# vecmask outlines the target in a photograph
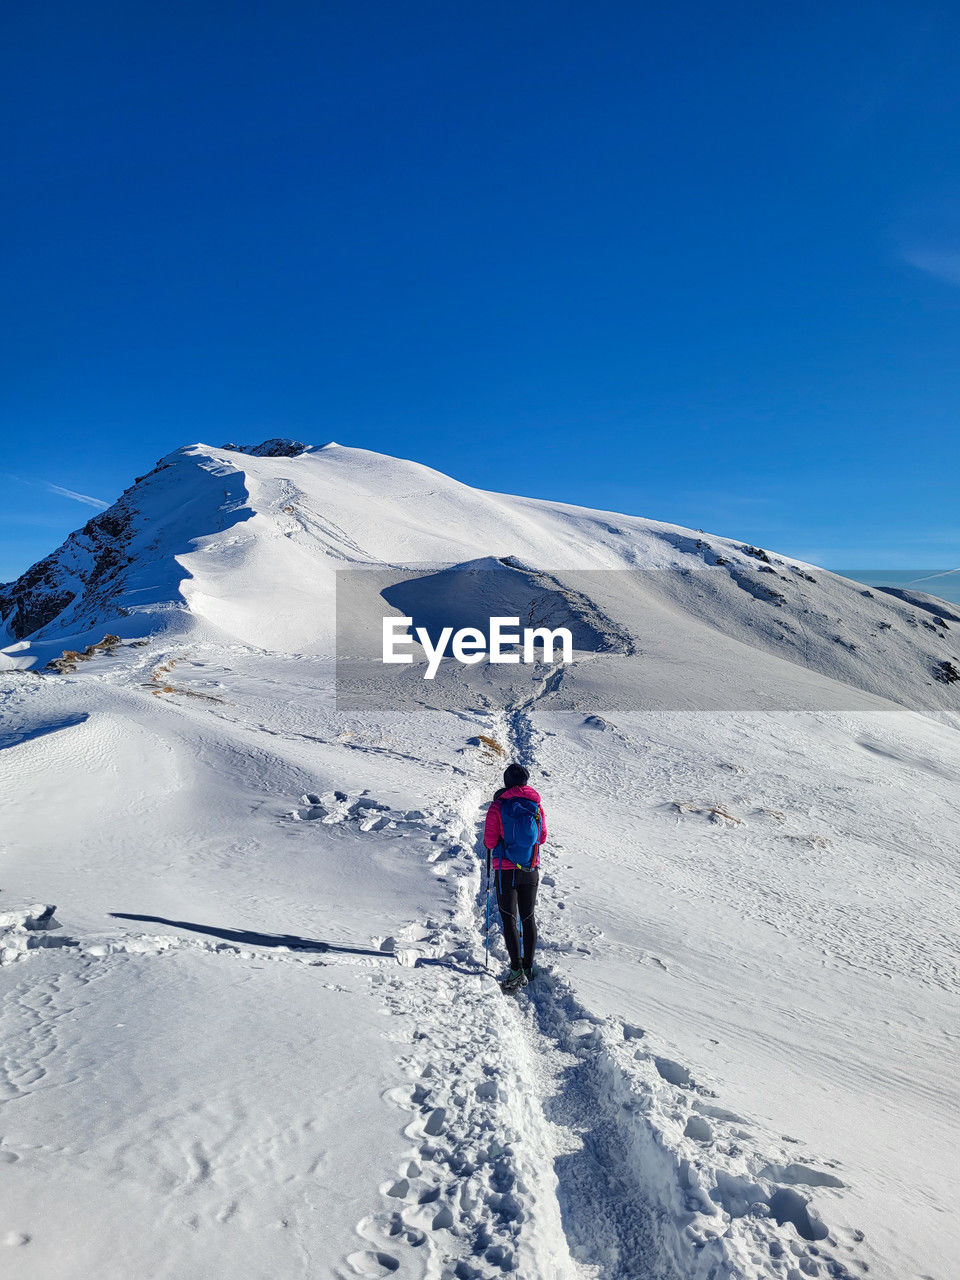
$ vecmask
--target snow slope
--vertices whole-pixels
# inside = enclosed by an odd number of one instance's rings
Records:
[[[942,681],[942,663],[957,660],[957,616],[942,602],[918,595],[909,602],[748,545],[651,521],[547,502],[477,491],[419,464],[332,444],[291,456],[273,457],[196,445],[176,451],[17,582],[0,587],[0,615],[7,632],[6,665],[37,666],[66,648],[82,648],[109,633],[125,638],[159,634],[229,640],[273,650],[320,654],[333,652],[336,569],[378,566],[440,568],[497,556],[541,570],[620,571],[631,578],[629,586],[610,574],[614,600],[607,613],[635,628],[647,618],[649,628],[679,639],[701,621],[712,649],[716,629],[760,652],[954,722],[960,710],[960,685]],[[590,590],[604,592],[602,576],[594,575]]]
[[[951,1280],[960,1270],[960,1237],[949,1197],[958,1141],[956,829],[960,772],[960,684],[941,677],[957,656],[957,620],[932,598],[897,599],[755,547],[635,518],[473,490],[420,465],[331,444],[315,450],[275,442],[252,451],[191,446],[174,454],[0,596],[6,634],[0,734],[3,888],[0,904],[0,1257],[9,1276],[376,1276],[549,1280],[844,1276]],[[470,620],[496,580],[578,620],[578,655],[568,668],[443,667],[431,704],[415,671],[378,686],[358,660],[365,699],[334,699],[336,571],[363,568],[399,611],[448,606]],[[540,904],[544,974],[527,994],[506,1002],[484,970],[480,827],[486,802],[508,757],[527,762],[551,817]],[[108,634],[120,642],[52,672],[45,663]],[[367,611],[340,617],[340,640],[360,645]]]

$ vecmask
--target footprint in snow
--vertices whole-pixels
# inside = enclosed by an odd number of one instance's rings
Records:
[[[844,1188],[845,1184],[838,1178],[833,1175],[800,1163],[791,1163],[785,1166],[768,1164],[760,1172],[760,1177],[788,1185],[803,1185],[813,1187]]]
[[[347,1262],[357,1276],[364,1277],[381,1277],[394,1273],[399,1269],[400,1263],[398,1259],[392,1255],[381,1251],[374,1252],[358,1252],[351,1254],[347,1257]]]
[[[684,1135],[702,1143],[712,1143],[714,1136],[713,1128],[703,1116],[691,1115],[687,1120],[684,1130]]]
[[[670,1084],[680,1088],[696,1088],[695,1082],[689,1070],[678,1063],[663,1057],[654,1057],[654,1064],[659,1075]]]
[[[398,1211],[389,1211],[370,1215],[359,1222],[356,1228],[357,1234],[375,1246],[384,1243],[403,1243],[415,1248],[424,1244],[427,1238],[423,1232],[407,1225]]]
[[[431,1112],[424,1129],[425,1133],[431,1136],[438,1136],[443,1133],[446,1126],[446,1110],[442,1107],[438,1107]]]
[[[418,1110],[421,1099],[417,1096],[420,1086],[413,1087],[407,1086],[396,1086],[385,1090],[381,1095],[382,1099],[386,1102],[403,1110],[410,1111]]]
[[[398,835],[407,834],[410,830],[422,828],[428,824],[428,819],[421,810],[393,810],[390,805],[363,793],[351,803],[347,793],[337,790],[319,795],[315,793],[305,793],[300,798],[300,807],[292,811],[289,816],[293,821],[318,822],[326,826],[355,823],[361,832],[379,831],[389,829]]]

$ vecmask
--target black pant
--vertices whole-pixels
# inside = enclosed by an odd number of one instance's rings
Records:
[[[512,969],[522,968],[531,969],[538,936],[534,913],[535,904],[539,882],[539,870],[515,868],[511,870],[499,870],[493,873],[505,941]],[[521,941],[517,922],[518,912],[520,919],[520,932],[522,936],[522,958],[521,953]]]

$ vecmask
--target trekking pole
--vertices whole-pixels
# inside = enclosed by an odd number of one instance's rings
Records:
[[[487,873],[486,884],[486,905],[485,928],[485,970],[489,969],[489,930],[490,908],[490,889],[491,855],[489,848],[487,851],[486,864]]]

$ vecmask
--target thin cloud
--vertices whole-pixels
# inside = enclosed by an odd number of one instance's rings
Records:
[[[44,480],[43,485],[48,491],[96,508],[100,510],[106,509],[110,504],[98,498],[76,492]]]
[[[960,285],[960,250],[931,250],[918,248],[905,251],[903,256],[906,262],[913,267],[947,283]]]
[[[931,574],[911,580],[910,585],[930,581],[934,579],[951,576],[960,573],[960,568],[953,568],[955,569],[946,570]]]
[[[43,487],[49,492],[56,494],[95,508],[101,510],[105,509],[111,505],[110,503],[95,497],[77,492],[48,481],[30,479],[8,472],[0,473],[6,479],[33,487]]]

